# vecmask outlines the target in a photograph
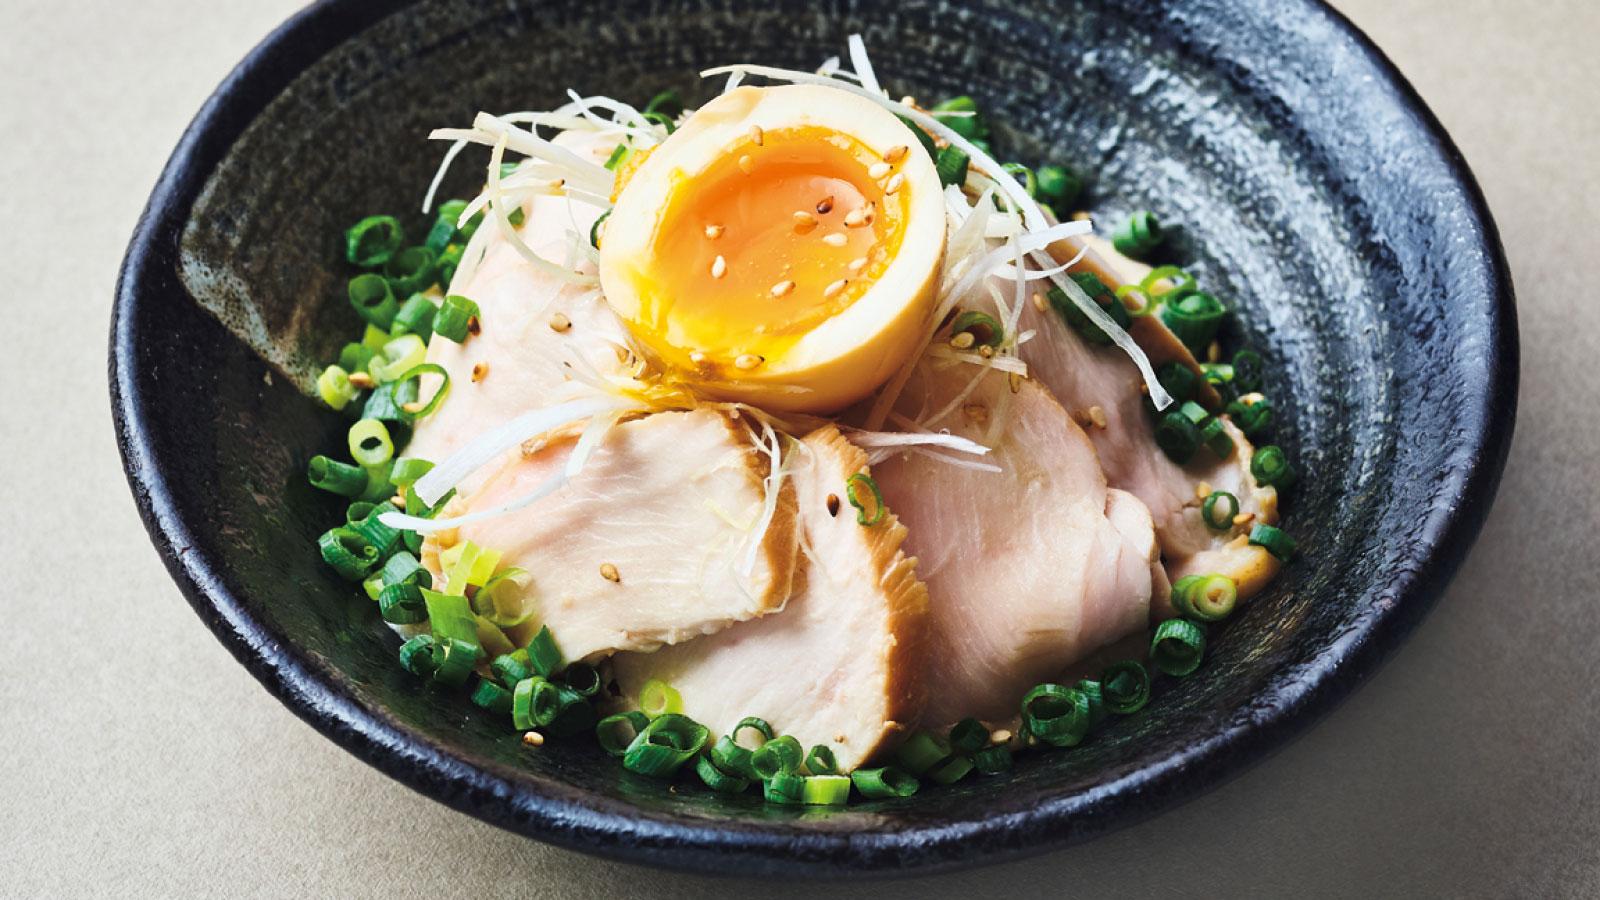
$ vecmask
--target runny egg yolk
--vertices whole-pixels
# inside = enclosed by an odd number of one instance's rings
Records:
[[[642,325],[660,335],[692,365],[726,365],[753,357],[768,358],[858,300],[896,256],[910,207],[894,166],[849,135],[814,126],[751,133],[691,177],[678,174],[660,220],[652,256],[639,285]]]

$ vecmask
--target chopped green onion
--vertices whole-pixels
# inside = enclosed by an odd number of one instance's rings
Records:
[[[1253,477],[1261,484],[1281,489],[1290,486],[1296,479],[1296,474],[1284,451],[1276,445],[1267,445],[1257,449],[1251,459],[1250,470]]]
[[[512,693],[499,684],[486,680],[479,680],[473,690],[471,697],[472,702],[480,707],[504,714],[512,713],[513,698]]]
[[[1037,179],[1033,171],[1028,167],[1019,163],[1011,162],[1002,165],[1002,169],[1021,183],[1025,191],[1030,198],[1037,197],[1038,192]]]
[[[388,476],[392,466],[392,461],[387,461],[378,465],[366,467],[367,481],[366,487],[359,499],[372,502],[386,501],[395,494],[395,488]]]
[[[1156,370],[1158,379],[1162,385],[1175,400],[1180,403],[1190,400],[1196,395],[1200,380],[1193,370],[1181,362],[1172,362],[1163,365]]]
[[[804,766],[807,772],[812,776],[834,775],[838,770],[836,757],[830,746],[823,744],[819,744],[812,747],[805,757]]]
[[[418,381],[399,380],[380,384],[371,391],[362,410],[361,418],[382,420],[388,427],[391,438],[402,445],[409,439],[411,414],[403,408],[408,404],[416,401],[418,393]]]
[[[1024,697],[1021,704],[1023,723],[1030,733],[1042,741],[1058,747],[1076,746],[1086,736],[1091,724],[1091,710],[1089,700],[1083,692],[1057,684],[1043,683],[1030,690]]]
[[[532,702],[532,716],[538,727],[555,736],[565,736],[589,730],[596,724],[597,717],[593,707],[586,698],[569,687],[542,678],[535,684]]]
[[[654,95],[644,108],[642,112],[653,113],[658,113],[676,118],[684,112],[685,106],[683,100],[676,90],[670,88]]]
[[[513,687],[520,682],[531,677],[531,669],[513,654],[503,654],[494,658],[490,665],[491,672],[499,679],[502,684]]]
[[[986,345],[992,347],[999,347],[1003,340],[1003,330],[999,322],[985,313],[976,311],[966,311],[956,316],[951,325],[951,335],[971,334],[975,345]]]
[[[643,118],[660,126],[670,135],[675,131],[676,127],[674,119],[662,113],[652,111],[641,113]]]
[[[1115,294],[1119,301],[1123,301],[1123,305],[1130,319],[1144,318],[1152,314],[1158,305],[1157,301],[1137,285],[1124,284],[1116,287]],[[1136,305],[1131,307],[1125,301],[1130,297],[1136,298]]]
[[[1273,420],[1273,405],[1264,397],[1258,394],[1248,394],[1229,403],[1225,411],[1245,435],[1252,438],[1259,436],[1269,428]]]
[[[395,381],[404,373],[426,360],[427,344],[418,334],[402,334],[385,344],[381,354],[381,363],[377,357],[369,365],[369,370],[376,379],[382,382]]]
[[[1159,317],[1182,343],[1194,353],[1199,354],[1213,340],[1227,311],[1226,307],[1212,294],[1191,290],[1178,295],[1171,292],[1163,296],[1163,303],[1159,311]]]
[[[593,666],[582,662],[569,665],[562,673],[562,680],[565,685],[584,698],[591,698],[598,694],[603,686],[599,671]]]
[[[1224,531],[1231,529],[1234,517],[1239,513],[1240,506],[1236,496],[1226,491],[1213,491],[1203,502],[1201,510],[1204,523],[1213,530]]]
[[[765,781],[763,796],[769,802],[787,805],[797,805],[803,803],[806,777],[790,772],[778,772]]]
[[[904,116],[897,116],[901,121],[911,132],[922,146],[930,158],[936,160],[939,154],[939,150],[932,136],[916,123]]]
[[[345,344],[340,352],[338,366],[348,373],[362,372],[367,371],[368,362],[377,354],[374,349],[362,343],[351,342]]]
[[[390,258],[384,267],[384,274],[397,295],[408,296],[426,290],[434,283],[436,276],[437,253],[425,246],[415,246],[406,249]]]
[[[604,167],[609,171],[614,171],[632,154],[632,149],[627,142],[622,142],[617,145],[604,163]]]
[[[382,265],[388,261],[405,239],[400,222],[395,217],[383,215],[365,217],[345,232],[347,262],[368,268]]]
[[[403,669],[414,675],[425,677],[433,672],[435,665],[433,654],[434,640],[430,634],[418,634],[407,640],[399,649],[399,662]]]
[[[431,461],[414,457],[397,459],[390,473],[390,479],[395,485],[410,486],[432,469],[434,465]]]
[[[916,777],[893,766],[886,766],[879,768],[857,769],[849,776],[857,791],[867,799],[873,800],[909,797],[916,793],[920,785]]]
[[[634,773],[655,777],[668,777],[699,753],[707,741],[708,733],[706,728],[685,716],[669,713],[653,718],[648,725],[636,735],[623,757],[623,766]]]
[[[753,770],[763,779],[769,779],[780,773],[791,773],[797,771],[802,765],[805,752],[798,740],[791,735],[784,735],[765,742],[753,752],[751,762]]]
[[[311,458],[308,464],[307,474],[308,480],[313,487],[344,497],[351,498],[360,496],[365,490],[368,478],[367,473],[359,467],[320,455]]]
[[[459,233],[457,223],[468,204],[465,200],[453,199],[440,204],[435,221],[422,244],[436,254],[442,254]]]
[[[1112,343],[1110,336],[1089,318],[1061,288],[1053,285],[1047,291],[1047,297],[1053,307],[1069,326],[1088,342],[1098,345],[1108,345]],[[1118,300],[1115,294],[1098,276],[1090,272],[1078,272],[1071,275],[1072,280],[1097,304],[1101,307],[1119,328],[1125,329],[1131,325],[1131,318],[1125,305]]]
[[[563,662],[563,657],[548,626],[542,626],[526,648],[530,662],[530,667],[539,675],[548,678],[561,669]]]
[[[1113,232],[1113,245],[1118,252],[1135,259],[1146,257],[1164,241],[1165,234],[1157,217],[1148,211],[1143,210],[1134,212],[1126,222]]]
[[[436,314],[433,325],[434,333],[454,342],[462,343],[473,329],[472,322],[480,316],[479,306],[473,301],[465,297],[453,294],[446,297]]]
[[[737,744],[733,737],[725,735],[717,740],[710,752],[711,758],[721,770],[737,774],[750,779],[758,779],[753,763],[753,752]]]
[[[852,784],[850,777],[831,773],[807,777],[803,783],[802,800],[805,805],[840,806],[847,804]]]
[[[387,429],[381,421],[374,419],[362,419],[352,425],[348,432],[348,448],[353,459],[364,467],[377,466],[389,461],[393,457],[394,446]]]
[[[951,754],[952,747],[942,738],[927,731],[918,731],[909,737],[896,751],[896,761],[906,770],[916,775],[921,775],[929,771]]]
[[[379,551],[357,532],[346,527],[340,527],[329,530],[319,537],[318,546],[322,559],[342,577],[349,581],[356,582],[363,580],[380,561]]]
[[[1150,649],[1150,659],[1153,666],[1166,674],[1179,677],[1185,676],[1196,670],[1202,661],[1206,643],[1205,633],[1202,627],[1186,619],[1176,618],[1163,621],[1157,627],[1153,636]]]
[[[377,602],[384,586],[381,573],[375,573],[366,577],[362,582],[362,587],[364,592],[373,602]]]
[[[1154,433],[1155,442],[1172,461],[1181,465],[1188,462],[1194,455],[1200,444],[1201,438],[1200,429],[1180,410],[1170,410],[1161,416],[1156,425]]]
[[[466,597],[456,594],[448,594],[428,589],[421,589],[428,610],[430,627],[435,637],[441,640],[448,638],[474,644],[478,643],[477,620]]]
[[[603,225],[611,213],[611,209],[607,209],[600,214],[592,224],[589,236],[592,248],[599,249],[600,233]]]
[[[434,680],[448,685],[457,686],[463,685],[471,674],[476,664],[480,651],[476,643],[452,638],[440,639],[436,638],[433,655],[435,666],[433,673]]]
[[[438,388],[425,404],[413,411],[402,407],[402,412],[412,420],[422,419],[432,414],[443,401],[448,394],[451,384],[449,373],[442,365],[435,363],[423,362],[408,369],[396,379],[400,382],[408,382],[417,378],[419,386],[416,392],[420,393],[420,378],[427,373],[441,377],[441,381]]]
[[[1203,580],[1203,576],[1197,575],[1186,575],[1172,584],[1171,589],[1171,605],[1181,616],[1192,616],[1193,612],[1190,602],[1190,594]]]
[[[740,720],[728,734],[736,743],[740,736],[740,732],[748,728],[757,731],[762,737],[763,742],[773,740],[776,736],[776,732],[766,720],[759,717],[751,716]]]
[[[880,488],[872,477],[864,473],[855,473],[848,478],[846,484],[846,494],[848,502],[857,510],[857,523],[864,526],[878,525],[884,518],[887,511]],[[870,491],[872,509],[870,514],[859,494],[859,489],[863,486]]]
[[[427,607],[419,586],[410,580],[386,585],[381,591],[378,598],[380,615],[387,622],[394,624],[417,624],[427,620]]]
[[[1081,679],[1073,685],[1074,689],[1080,691],[1087,699],[1089,703],[1091,728],[1107,718],[1108,712],[1105,705],[1102,685],[1097,681],[1089,679]]]
[[[927,773],[928,778],[937,783],[947,785],[955,783],[968,775],[974,769],[974,764],[968,756],[956,755],[946,759]]]
[[[1124,715],[1137,712],[1149,702],[1151,681],[1149,672],[1142,663],[1135,660],[1124,660],[1110,665],[1101,672],[1099,679],[1106,708],[1111,712]]]
[[[681,695],[676,689],[660,679],[649,679],[640,690],[639,703],[643,712],[652,718],[667,714],[681,713],[683,708]]]
[[[381,328],[367,321],[363,326],[362,344],[375,355],[380,354],[383,348],[393,337],[386,328]]]
[[[963,186],[967,179],[970,162],[968,154],[953,145],[939,149],[936,155],[935,165],[942,187]]]
[[[512,708],[513,726],[519,730],[532,730],[536,725],[533,713],[534,699],[538,683],[546,680],[538,676],[533,676],[516,682],[513,688],[513,704]]]
[[[335,411],[343,410],[359,394],[359,390],[350,382],[348,372],[339,366],[332,364],[323,370],[318,377],[316,384],[319,397],[323,402]]]
[[[975,101],[969,96],[964,95],[948,99],[934,106],[931,111],[935,119],[968,140],[985,138],[988,133],[987,125],[978,113]]]
[[[1236,448],[1235,443],[1221,419],[1215,418],[1208,418],[1200,428],[1200,440],[1212,453],[1220,459],[1229,459]]]
[[[1251,349],[1241,349],[1235,353],[1232,361],[1236,385],[1241,392],[1254,392],[1262,389],[1265,378],[1265,362],[1260,354]]]
[[[1193,276],[1180,267],[1168,265],[1155,268],[1141,280],[1139,286],[1151,296],[1160,299],[1169,295],[1175,298],[1196,289],[1197,281]],[[1163,290],[1157,290],[1157,286],[1163,282],[1168,282],[1169,286]]]
[[[437,283],[442,290],[448,291],[452,284],[455,274],[458,270],[464,254],[464,246],[457,244],[451,244],[440,253],[437,266]]]
[[[1248,539],[1250,544],[1262,546],[1273,556],[1281,561],[1288,562],[1294,557],[1297,549],[1297,542],[1285,532],[1273,526],[1258,522],[1252,529]]]
[[[1013,754],[1009,747],[1002,744],[986,747],[977,751],[972,757],[973,766],[983,775],[994,775],[1009,770],[1013,764]]]
[[[1204,424],[1210,417],[1209,412],[1197,402],[1187,401],[1179,405],[1178,410],[1182,415],[1198,428]]]
[[[1083,190],[1083,181],[1071,168],[1049,164],[1038,167],[1037,173],[1038,193],[1058,209],[1067,209],[1075,203]]]
[[[648,726],[650,720],[641,712],[635,710],[606,717],[600,720],[596,727],[596,738],[602,749],[611,756],[620,758],[624,755],[636,736]]]
[[[437,307],[427,296],[415,292],[401,305],[391,326],[391,332],[399,334],[408,333],[417,335],[425,341],[431,337],[433,320],[437,312]]]
[[[742,775],[725,772],[717,767],[712,758],[703,755],[696,758],[695,764],[696,772],[704,784],[714,792],[728,794],[744,793],[752,782]]]
[[[989,729],[976,719],[971,717],[960,720],[950,731],[948,741],[954,752],[970,755],[988,744],[990,735]]]
[[[1194,617],[1205,622],[1215,622],[1226,618],[1234,610],[1237,599],[1237,584],[1230,578],[1216,574],[1203,577],[1201,581],[1190,589],[1187,595],[1188,605]]]
[[[389,282],[379,275],[368,273],[357,276],[349,281],[347,291],[349,301],[363,320],[387,333],[399,311],[400,305]]]

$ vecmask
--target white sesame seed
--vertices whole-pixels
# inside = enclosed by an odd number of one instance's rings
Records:
[[[854,228],[866,224],[867,218],[866,207],[859,207],[850,211],[844,218],[844,224],[848,227]]]
[[[1196,484],[1195,492],[1197,499],[1205,500],[1212,492],[1212,486],[1207,481],[1201,481]]]
[[[871,179],[876,180],[886,177],[891,172],[892,168],[887,162],[878,162],[869,167],[868,174]]]
[[[689,357],[692,364],[699,365],[703,364],[707,358],[706,354],[702,351],[698,350],[690,351]]]
[[[825,235],[822,239],[824,243],[834,247],[841,247],[845,246],[848,240],[847,236],[841,232],[835,232]]]
[[[908,153],[909,149],[908,145],[896,145],[884,153],[883,158],[885,161],[892,164],[898,161]]]
[[[1032,303],[1036,309],[1042,312],[1047,309],[1047,304],[1044,295],[1035,291],[1031,296]]]
[[[711,267],[710,272],[713,278],[721,278],[726,274],[727,266],[726,260],[721,254],[715,257]]]
[[[552,330],[558,333],[564,333],[572,328],[572,323],[569,317],[562,313],[557,312],[550,317],[549,326]]]
[[[749,175],[753,171],[754,165],[752,157],[748,155],[742,155],[738,160],[738,165],[740,169],[744,174]]]
[[[792,214],[794,231],[803,234],[811,232],[819,223],[814,215],[804,210],[797,210]]]
[[[894,194],[904,185],[904,173],[897,173],[889,180],[884,189],[886,194]]]
[[[994,348],[991,346],[986,344],[980,346],[977,351],[980,356],[986,359],[992,358],[994,354]]]
[[[849,263],[847,267],[851,272],[855,273],[860,271],[866,267],[868,263],[868,257],[859,257]]]
[[[600,573],[603,578],[614,583],[620,583],[620,574],[617,568],[614,564],[608,562],[600,565]]]
[[[951,347],[958,349],[968,349],[975,343],[975,337],[971,332],[963,331],[952,337],[949,342]]]
[[[735,359],[735,366],[742,370],[750,370],[759,366],[763,360],[760,356],[752,354],[742,354]]]
[[[523,736],[523,742],[527,745],[535,747],[541,746],[546,742],[543,736],[540,732],[534,731],[528,731]]]
[[[785,296],[794,290],[796,284],[791,280],[785,280],[774,284],[770,290],[771,295],[775,298]]]
[[[1237,526],[1248,524],[1256,518],[1254,512],[1241,512],[1233,517],[1232,523]]]
[[[724,226],[717,224],[710,224],[705,227],[704,233],[707,238],[714,240],[720,237],[724,232]]]
[[[848,279],[840,279],[831,283],[825,288],[823,293],[825,298],[832,298],[844,289],[848,284]]]
[[[1088,412],[1090,420],[1095,427],[1102,429],[1107,428],[1108,420],[1105,411],[1100,405],[1095,405],[1090,407]]]
[[[357,387],[364,388],[372,387],[375,382],[369,373],[363,372],[354,372],[349,375],[349,380],[352,385]]]
[[[749,131],[749,136],[752,142],[758,146],[764,145],[764,130],[758,125],[752,125]]]

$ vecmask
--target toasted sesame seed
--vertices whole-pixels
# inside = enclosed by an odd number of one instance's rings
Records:
[[[357,387],[364,388],[373,387],[374,381],[370,374],[365,372],[356,372],[349,375],[349,380],[352,385]]]
[[[1042,312],[1047,310],[1047,303],[1044,295],[1038,292],[1034,292],[1031,296],[1031,300],[1035,308]]]
[[[848,240],[847,236],[841,232],[835,232],[825,235],[822,239],[824,243],[834,247],[841,247],[845,246]]]
[[[469,334],[474,335],[481,333],[481,324],[478,316],[469,317],[467,325]]]
[[[1197,498],[1203,500],[1209,496],[1212,492],[1212,486],[1207,481],[1202,481],[1196,484],[1195,493]]]
[[[1089,408],[1088,415],[1091,422],[1095,427],[1103,429],[1107,427],[1108,420],[1104,409],[1098,405],[1094,405]]]
[[[839,279],[829,284],[824,290],[823,294],[825,298],[832,298],[843,290],[848,284],[848,279]]]
[[[471,381],[475,383],[480,382],[486,377],[489,369],[489,363],[481,361],[474,365],[471,371]]]
[[[818,215],[825,215],[831,212],[834,206],[834,197],[830,195],[818,202],[815,208]]]
[[[1218,342],[1214,341],[1208,346],[1206,354],[1208,361],[1214,363],[1220,361],[1221,357],[1221,348]]]
[[[793,291],[795,287],[795,283],[791,280],[785,280],[774,284],[770,290],[771,296],[775,297],[781,297],[786,295]]]
[[[523,736],[523,741],[526,745],[537,747],[542,746],[545,742],[543,735],[536,731],[528,731]]]
[[[897,173],[889,180],[884,189],[886,194],[894,194],[904,185],[904,173]]]
[[[978,354],[985,359],[992,358],[994,354],[994,348],[986,343],[978,348]]]
[[[600,573],[603,578],[614,583],[620,583],[620,574],[617,568],[614,564],[608,562],[600,564]]]
[[[741,354],[735,360],[735,366],[742,370],[750,370],[756,368],[763,362],[763,358],[754,354]]]
[[[953,336],[948,343],[955,349],[966,349],[971,347],[975,342],[975,336],[969,331],[963,331]]]
[[[892,171],[892,167],[886,162],[878,162],[869,167],[868,174],[871,179],[876,180],[886,177]]]
[[[841,504],[838,495],[830,493],[826,499],[826,506],[828,513],[831,517],[837,517]]]
[[[1020,373],[1012,372],[1008,374],[1008,379],[1010,391],[1014,394],[1019,393],[1023,377]]]
[[[421,411],[426,405],[419,401],[411,401],[402,404],[402,411],[413,414]]]
[[[565,186],[565,177],[559,177],[549,181],[549,186],[553,189],[559,189]]]
[[[908,145],[894,145],[883,154],[883,159],[887,162],[892,164],[898,161],[908,153],[909,149]]]
[[[711,267],[710,272],[713,278],[721,278],[726,274],[727,266],[726,260],[721,254],[715,257]]]
[[[1238,399],[1241,404],[1246,407],[1251,407],[1263,401],[1265,398],[1263,394],[1259,392],[1252,392],[1240,396]]]
[[[758,125],[752,125],[749,130],[749,136],[751,141],[758,146],[764,145],[764,130]]]
[[[1233,517],[1232,522],[1235,526],[1241,526],[1251,523],[1255,518],[1255,513],[1251,512],[1242,512],[1237,514]]]
[[[753,158],[749,155],[742,155],[738,160],[738,165],[740,169],[744,174],[748,175],[752,172],[754,167]]]
[[[557,312],[550,317],[549,326],[552,330],[558,333],[565,333],[571,329],[572,323],[569,317],[563,313]]]
[[[1072,213],[1071,218],[1074,221],[1086,221],[1090,219],[1090,214],[1086,211],[1080,211],[1082,210]]]
[[[859,257],[849,263],[847,267],[851,272],[855,273],[860,271],[866,267],[868,263],[868,257]]]
[[[404,509],[406,504],[405,498],[399,494],[390,497],[389,502],[394,506],[401,509]]]
[[[819,223],[815,216],[810,212],[803,210],[797,210],[792,214],[794,230],[798,233],[805,234],[815,229]]]
[[[998,745],[1003,744],[1010,740],[1013,735],[1011,731],[1006,729],[999,729],[990,733],[989,739],[991,744]]]
[[[723,234],[725,229],[723,225],[717,224],[710,224],[705,227],[704,232],[705,236],[709,239],[715,240]]]

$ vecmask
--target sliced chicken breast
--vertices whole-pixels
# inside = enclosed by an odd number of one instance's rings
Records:
[[[926,361],[908,384],[897,408],[904,416],[994,447],[982,461],[998,465],[999,473],[960,467],[922,453],[910,453],[876,464],[875,475],[888,504],[909,530],[905,548],[919,559],[919,572],[929,589],[930,650],[927,654],[929,697],[922,724],[938,730],[970,715],[991,722],[1010,722],[1024,693],[1038,682],[1056,677],[1078,658],[1149,624],[1156,552],[1149,515],[1134,496],[1109,491],[1093,446],[1067,412],[1039,384],[962,364],[936,371]],[[976,375],[980,378],[970,396],[957,400]],[[956,401],[948,415],[938,413]]]
[[[1248,521],[1221,532],[1208,529],[1199,513],[1206,489],[1232,492],[1251,521],[1276,522],[1276,490],[1258,483],[1248,470],[1253,447],[1231,423],[1227,426],[1237,448],[1222,460],[1202,449],[1187,465],[1176,465],[1154,442],[1154,428],[1139,372],[1123,352],[1114,347],[1092,345],[1082,339],[1054,310],[1026,303],[1019,328],[1037,330],[1037,336],[1021,346],[1019,354],[1029,367],[1029,376],[1048,388],[1087,430],[1109,484],[1141,499],[1152,517],[1170,579],[1201,564],[1228,567],[1205,571],[1227,575],[1239,582],[1241,598],[1249,585],[1258,587],[1278,568],[1275,560],[1261,548],[1252,546],[1222,554],[1211,553],[1230,546],[1240,534],[1249,532]],[[1194,364],[1187,350],[1156,317],[1138,319],[1132,334],[1157,365],[1170,360]],[[1122,273],[1097,252],[1106,246],[1089,238],[1089,251],[1081,265],[1115,287],[1143,276],[1134,272]],[[1085,245],[1061,242],[1051,251],[1065,261]]]
[[[767,457],[755,450],[745,426],[721,411],[702,409],[690,412],[663,412],[619,424],[608,434],[576,477],[562,488],[522,510],[461,526],[452,538],[502,552],[501,567],[522,567],[531,577],[523,611],[533,613],[522,631],[548,626],[567,660],[594,660],[622,650],[646,650],[699,636],[781,609],[791,594],[799,555],[794,489],[787,478],[779,493],[777,511],[756,545],[748,574],[744,570],[766,497]],[[566,464],[574,441],[560,438],[519,454],[488,474],[480,488],[451,502],[448,513],[462,514],[503,504],[531,493]],[[438,543],[430,540],[423,560],[439,576]]]
[[[614,658],[614,674],[627,698],[636,698],[644,683],[653,678],[667,682],[681,693],[685,713],[721,735],[729,732],[740,719],[752,715],[763,717],[781,733],[794,735],[803,745],[830,744],[842,770],[849,771],[864,762],[917,718],[921,697],[920,682],[928,591],[915,575],[915,561],[901,552],[906,530],[891,513],[870,527],[859,524],[854,509],[845,502],[847,478],[867,471],[866,456],[829,425],[800,440],[790,463],[806,550],[805,585],[782,612],[730,627],[716,634],[646,654],[621,654]]]

